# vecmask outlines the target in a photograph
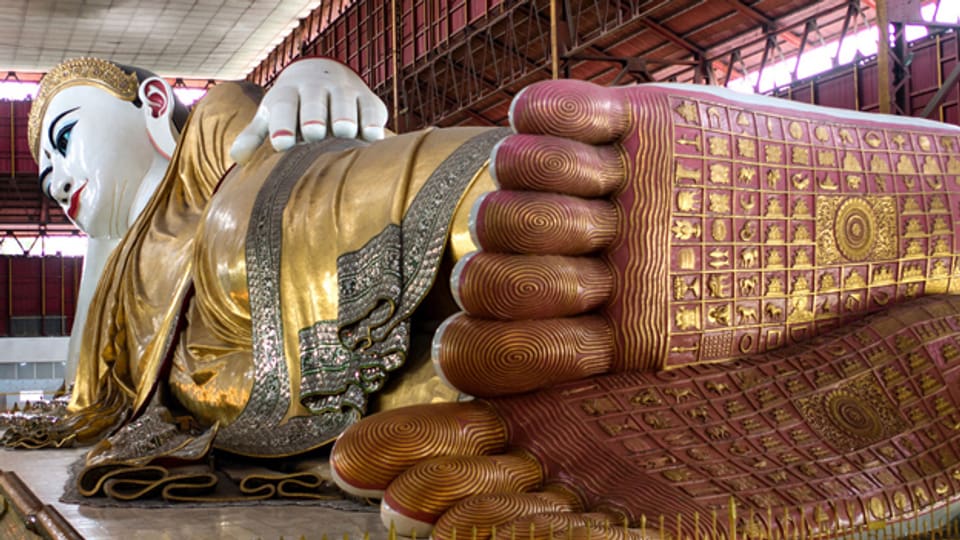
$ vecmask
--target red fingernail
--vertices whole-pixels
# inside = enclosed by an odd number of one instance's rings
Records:
[[[325,125],[325,122],[318,120],[310,120],[312,121],[307,121],[302,124],[303,126],[316,125],[321,125],[321,126]]]
[[[290,137],[294,136],[294,133],[289,130],[278,130],[271,135],[272,138],[282,137],[286,136],[290,136]]]

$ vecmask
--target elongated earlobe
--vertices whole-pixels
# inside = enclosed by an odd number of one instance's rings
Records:
[[[139,96],[142,103],[148,134],[156,150],[162,155],[169,159],[176,147],[177,131],[173,121],[173,112],[175,108],[175,99],[172,89],[168,83],[159,77],[150,77],[141,83],[139,90]]]
[[[164,115],[170,106],[170,101],[168,98],[166,90],[167,85],[162,81],[156,78],[152,78],[141,84],[141,99],[148,108],[153,118],[159,118]]]

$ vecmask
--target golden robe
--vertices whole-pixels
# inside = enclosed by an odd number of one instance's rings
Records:
[[[474,248],[467,229],[470,200],[494,186],[485,168],[490,149],[504,132],[475,128],[416,132],[371,144],[333,139],[276,153],[265,144],[249,164],[230,170],[229,145],[254,114],[260,94],[243,84],[224,84],[213,89],[192,112],[165,177],[153,198],[109,261],[90,308],[70,410],[75,416],[88,417],[86,437],[102,431],[130,406],[138,413],[154,399],[167,398],[165,388],[202,424],[219,426],[216,446],[247,455],[291,455],[325,444],[367,411],[367,396],[383,390],[389,371],[403,372],[385,405],[454,397],[419,354],[423,340],[411,339],[411,321],[437,279],[446,253],[455,259]],[[399,369],[412,355],[421,369]]]

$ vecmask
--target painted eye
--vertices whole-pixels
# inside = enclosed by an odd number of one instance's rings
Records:
[[[65,156],[70,140],[70,136],[73,129],[76,124],[76,120],[63,126],[57,134],[55,141],[56,149],[61,155]]]

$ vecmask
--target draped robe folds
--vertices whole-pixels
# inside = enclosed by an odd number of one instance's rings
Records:
[[[118,417],[130,405],[138,411],[167,393],[154,390],[168,387],[178,402],[203,424],[218,426],[215,445],[241,454],[260,456],[292,455],[325,444],[366,411],[368,394],[381,391],[392,370],[386,407],[456,397],[441,384],[424,358],[411,358],[416,368],[399,369],[410,357],[410,320],[438,277],[445,252],[457,258],[474,248],[467,229],[470,201],[494,186],[485,168],[489,151],[504,131],[475,128],[415,132],[368,145],[354,141],[331,139],[276,154],[265,144],[248,164],[229,170],[228,145],[256,111],[257,97],[241,84],[218,85],[193,111],[160,189],[109,262],[96,294],[86,329],[70,412]]]
[[[153,387],[175,330],[180,313],[180,301],[189,288],[192,269],[194,238],[201,217],[219,181],[231,165],[226,141],[232,141],[251,120],[261,97],[261,89],[251,84],[231,83],[213,87],[191,113],[165,175],[156,192],[108,261],[90,306],[83,334],[77,373],[69,407],[71,414],[95,419],[86,431],[93,437],[118,419],[139,394],[145,397]]]

